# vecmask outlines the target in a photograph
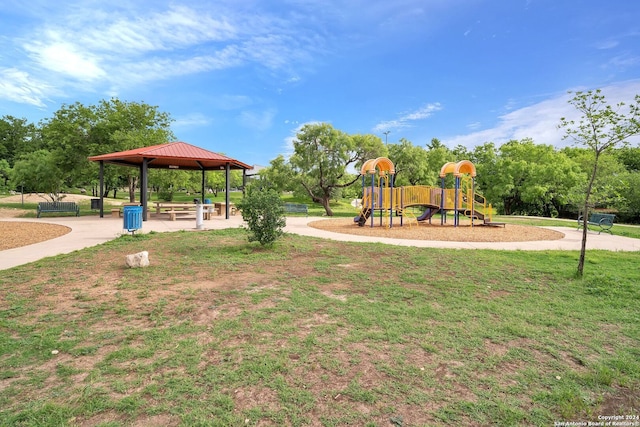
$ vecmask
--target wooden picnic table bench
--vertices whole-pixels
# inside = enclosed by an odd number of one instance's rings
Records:
[[[155,202],[156,208],[156,214],[167,213],[171,221],[176,221],[177,216],[188,215],[194,215],[197,210],[197,204],[187,203]],[[213,204],[203,204],[204,219],[209,220],[214,209]]]
[[[589,217],[587,224],[593,226],[599,227],[598,235],[603,231],[612,234],[611,230],[615,216],[614,214],[598,213],[592,213]],[[584,216],[580,215],[578,219],[578,231],[584,226]]]
[[[224,211],[226,214],[226,203],[222,202],[215,202],[214,204],[216,215],[222,215]],[[234,203],[229,203],[229,210],[231,214],[232,215],[236,215],[237,209]]]
[[[57,202],[39,202],[37,208],[37,218],[41,218],[40,217],[42,213],[51,213],[68,212],[75,213],[75,216],[79,216],[79,206],[74,202],[63,202],[59,201]]]

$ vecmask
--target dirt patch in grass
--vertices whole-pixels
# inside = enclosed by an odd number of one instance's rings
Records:
[[[403,225],[395,224],[390,228],[384,225],[380,226],[377,218],[374,228],[368,223],[362,227],[358,226],[351,218],[339,218],[311,222],[309,226],[319,229],[338,233],[402,239],[469,242],[510,242],[533,241],[558,240],[564,237],[563,233],[545,228],[521,225],[507,224],[503,227],[479,226],[470,226],[469,222],[461,222],[460,227],[455,227],[451,224],[446,225],[410,222]]]

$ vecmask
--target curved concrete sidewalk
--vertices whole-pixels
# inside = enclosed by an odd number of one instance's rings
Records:
[[[127,232],[122,228],[123,220],[118,218],[87,216],[83,217],[65,217],[30,219],[2,218],[0,221],[21,221],[42,222],[62,225],[71,228],[71,232],[63,236],[39,243],[0,252],[0,270],[6,269],[38,260],[47,257],[65,253],[100,244],[118,237]],[[546,227],[561,232],[565,235],[564,239],[547,241],[511,242],[458,242],[411,240],[353,235],[330,232],[309,227],[308,222],[323,219],[316,217],[288,217],[285,231],[294,234],[354,242],[375,242],[403,246],[439,248],[466,249],[521,250],[580,250],[582,232],[570,227]],[[588,249],[596,249],[614,251],[640,251],[640,239],[629,238],[591,232],[587,244]],[[153,218],[144,222],[140,233],[178,231],[197,231],[195,219],[184,219],[172,221]],[[241,227],[243,223],[241,215],[236,215],[227,220],[222,217],[214,217],[210,220],[203,222],[204,230],[208,230]]]

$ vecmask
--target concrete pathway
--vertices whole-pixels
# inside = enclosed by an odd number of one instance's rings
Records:
[[[0,271],[47,257],[71,252],[106,242],[127,233],[123,228],[122,218],[87,216],[31,219],[15,218],[0,218],[0,221],[18,221],[41,222],[63,225],[71,228],[71,232],[58,238],[22,247],[0,251]],[[564,239],[547,241],[513,242],[457,242],[412,240],[342,234],[317,229],[307,226],[309,222],[323,219],[316,217],[288,217],[285,231],[296,234],[352,242],[375,242],[403,246],[463,249],[526,250],[580,250],[582,232],[570,227],[546,227],[561,232],[565,235]],[[640,251],[640,239],[629,238],[591,232],[587,243],[588,249],[597,249],[613,251]],[[195,219],[181,219],[174,221],[153,218],[143,223],[142,229],[137,233],[180,231],[197,231]],[[243,223],[241,215],[236,215],[227,220],[223,216],[215,217],[207,221],[203,221],[204,230],[209,230],[241,227]]]

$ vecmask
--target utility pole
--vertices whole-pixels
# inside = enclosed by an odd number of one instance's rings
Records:
[[[388,145],[388,141],[387,139],[388,135],[390,132],[391,131],[386,131],[382,133],[385,135],[385,145]]]

